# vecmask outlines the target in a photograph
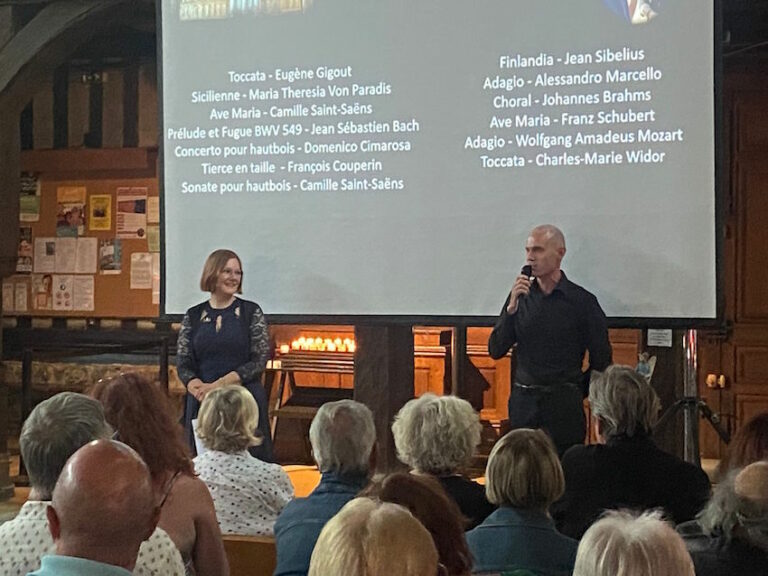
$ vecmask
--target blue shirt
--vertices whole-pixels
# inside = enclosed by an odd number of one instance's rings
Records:
[[[40,569],[30,573],[26,576],[131,576],[131,572],[123,568],[112,565],[76,557],[53,555],[47,555],[42,557]]]
[[[312,552],[323,527],[345,504],[354,498],[367,483],[367,476],[363,475],[342,476],[332,473],[323,473],[319,486],[306,498],[297,498],[288,503],[279,516],[274,526],[277,555],[277,566],[273,576],[307,576]]]
[[[473,572],[493,572],[526,569],[542,576],[569,576],[573,570],[578,542],[557,532],[552,521],[544,512],[506,507],[501,507],[488,516],[482,524],[466,533],[466,538],[474,560]]]

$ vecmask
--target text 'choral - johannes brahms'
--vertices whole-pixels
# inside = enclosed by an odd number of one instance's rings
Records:
[[[481,167],[491,169],[560,168],[564,167],[612,165],[626,163],[663,163],[674,150],[673,146],[684,141],[684,129],[673,124],[671,118],[660,112],[655,101],[656,91],[665,78],[664,70],[657,63],[650,61],[645,49],[620,46],[586,51],[569,50],[559,53],[541,52],[534,54],[500,54],[495,64],[497,68],[483,78],[481,85],[488,106],[487,123],[465,137],[464,150],[483,150],[476,157]],[[553,156],[550,151],[581,149],[579,154],[567,153]],[[639,144],[650,144],[651,148],[632,148]]]

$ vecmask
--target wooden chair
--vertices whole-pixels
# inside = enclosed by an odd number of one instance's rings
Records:
[[[306,497],[315,489],[320,482],[321,478],[321,474],[316,466],[300,465],[284,465],[283,468],[289,477],[293,486],[295,497]]]
[[[230,568],[230,576],[272,576],[276,566],[276,552],[275,539],[271,537],[228,534],[223,536],[224,545]]]
[[[279,367],[274,367],[269,375],[267,394],[272,397],[272,388],[277,378],[278,386],[274,399],[270,398],[270,423],[273,440],[277,444],[277,423],[279,418],[294,420],[300,424],[304,443],[304,450],[307,461],[311,461],[311,446],[309,440],[309,431],[311,422],[318,410],[324,403],[345,399],[352,399],[354,391],[350,388],[339,388],[320,386],[308,386],[298,385],[296,381],[296,372],[304,373],[354,374],[354,355],[350,353],[331,353],[302,351],[281,356]],[[278,380],[276,372],[280,372]]]

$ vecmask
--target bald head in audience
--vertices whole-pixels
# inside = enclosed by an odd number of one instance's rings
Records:
[[[763,460],[750,464],[740,471],[736,477],[734,483],[734,489],[737,496],[753,503],[758,508],[768,513],[768,461]]]
[[[747,539],[755,546],[768,553],[768,461],[763,460],[750,464],[740,471],[734,480],[734,492],[739,501],[738,517],[740,522],[740,527]]]
[[[149,537],[155,529],[159,515],[148,468],[135,451],[123,444],[109,440],[97,440],[83,446],[68,460],[56,484],[51,504],[47,510],[50,532],[55,542],[58,555],[82,558],[133,570],[141,543]]]

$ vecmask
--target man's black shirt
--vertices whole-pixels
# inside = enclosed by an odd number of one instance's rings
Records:
[[[518,310],[512,315],[507,314],[508,296],[489,340],[488,348],[491,357],[497,359],[503,357],[513,345],[517,344],[517,371],[514,380],[524,385],[543,386],[564,383],[580,383],[582,379],[582,362],[585,351],[589,351],[590,369],[603,370],[611,363],[611,348],[608,336],[606,318],[594,295],[570,281],[563,275],[550,295],[543,294],[536,281],[532,285],[529,295],[518,298]]]

